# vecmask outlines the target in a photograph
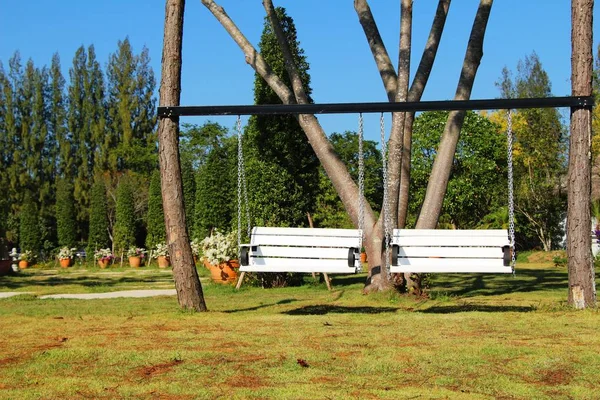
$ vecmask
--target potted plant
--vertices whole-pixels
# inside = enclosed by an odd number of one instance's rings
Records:
[[[106,249],[100,249],[95,252],[94,256],[97,261],[100,268],[106,268],[110,262],[114,259],[114,256],[109,248],[104,248]]]
[[[223,234],[215,229],[212,234],[201,241],[201,248],[203,255],[204,264],[211,272],[212,281],[220,283],[232,283],[236,281],[237,277],[237,273],[236,269],[239,268],[237,240],[237,234],[234,230],[228,234]]]
[[[165,268],[169,267],[170,263],[168,249],[167,245],[163,243],[158,243],[152,253],[153,255],[157,260],[157,261],[159,268]]]
[[[58,256],[59,262],[62,268],[66,268],[70,266],[71,264],[72,259],[74,255],[75,248],[70,248],[66,246],[63,247],[59,249]]]
[[[145,256],[146,252],[147,251],[143,248],[134,247],[130,247],[127,252],[127,254],[129,261],[130,266],[136,268],[140,267]]]
[[[24,269],[26,268],[35,261],[35,257],[34,253],[30,250],[27,250],[19,254],[19,267],[20,269]]]
[[[367,262],[367,255],[366,251],[364,247],[361,248],[360,259],[361,263],[363,263],[363,264]]]

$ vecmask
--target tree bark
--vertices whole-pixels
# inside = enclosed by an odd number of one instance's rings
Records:
[[[158,127],[159,153],[159,160],[161,176],[161,187],[164,211],[167,242],[171,261],[173,268],[173,274],[180,307],[196,311],[207,311],[202,289],[194,262],[186,226],[178,141],[179,133],[179,117],[168,117],[160,119]],[[160,106],[176,106],[180,105],[183,25],[183,20],[185,5],[185,0],[167,0],[165,11],[165,22],[162,61],[162,70],[159,101]]]
[[[416,225],[417,229],[432,229],[436,227],[441,210],[449,179],[454,156],[465,115],[465,111],[452,111],[449,115],[438,149],[427,188],[424,202]],[[481,0],[475,19],[469,40],[457,89],[454,100],[469,100],[477,70],[483,55],[483,41],[493,0]]]
[[[413,80],[408,96],[408,101],[420,101],[430,75],[444,28],[450,4],[450,0],[440,0],[437,8],[428,39],[425,46],[415,77]],[[415,112],[407,114],[404,125],[402,158],[402,162],[400,180],[398,207],[398,228],[405,228],[408,213],[411,161],[412,135]]]
[[[571,110],[571,130],[569,156],[568,185],[567,248],[568,260],[569,282],[568,304],[578,309],[596,307],[596,300],[595,277],[591,252],[591,215],[590,210],[591,188],[591,108],[578,108]],[[571,79],[573,96],[592,96],[593,51],[592,30],[593,0],[572,0],[572,30],[571,34],[572,46],[572,68]]]

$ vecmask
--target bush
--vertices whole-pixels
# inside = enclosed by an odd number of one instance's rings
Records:
[[[118,254],[124,253],[127,249],[135,244],[135,214],[133,193],[131,185],[128,178],[122,179],[117,188],[116,217],[113,238],[114,236],[114,247]]]
[[[110,239],[108,233],[109,222],[108,219],[108,210],[106,198],[106,189],[103,181],[99,179],[93,185],[91,189],[91,201],[89,217],[89,229],[87,253],[89,258],[97,249],[109,247],[110,243]]]
[[[148,198],[147,229],[146,244],[146,248],[151,249],[160,243],[164,243],[166,239],[164,215],[162,200],[160,174],[159,170],[155,170],[152,175],[150,183]]]
[[[56,218],[58,242],[59,246],[70,248],[76,246],[76,219],[75,204],[73,186],[66,179],[59,179],[57,183],[56,192]]]
[[[20,213],[20,247],[22,251],[29,250],[36,254],[41,250],[41,236],[39,227],[38,212],[37,207],[32,197],[31,193],[27,192],[24,197],[23,204]]]

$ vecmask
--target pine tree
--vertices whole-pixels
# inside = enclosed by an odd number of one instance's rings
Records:
[[[57,148],[55,155],[54,165],[56,166],[58,176],[65,177],[71,177],[67,172],[71,171],[70,164],[73,159],[71,152],[71,137],[69,137],[66,126],[66,111],[67,107],[64,90],[66,82],[62,74],[59,53],[54,53],[50,69],[50,88],[51,86],[50,101],[49,130],[52,134],[56,142]]]
[[[73,187],[71,183],[65,179],[59,179],[56,185],[56,221],[58,241],[59,246],[61,247],[65,246],[71,248],[75,246],[77,241],[76,231],[77,232],[75,211],[73,191]]]
[[[147,225],[146,248],[149,249],[153,249],[157,244],[166,242],[166,237],[164,215],[162,200],[160,174],[159,170],[155,170],[152,175],[149,190],[148,204]]]
[[[110,55],[107,67],[107,90],[108,126],[110,141],[116,144],[116,148],[111,151],[109,162],[111,169],[116,171],[131,170],[138,172],[150,173],[157,163],[154,129],[156,125],[155,104],[154,91],[156,84],[153,72],[149,64],[148,51],[145,47],[140,55],[135,55],[128,38],[118,42],[118,48],[116,53]]]
[[[282,182],[286,188],[276,188],[278,178],[274,181],[263,181],[264,186],[273,188],[273,196],[286,190],[291,193],[299,190],[297,200],[286,211],[286,220],[280,222],[285,225],[297,226],[306,224],[306,212],[314,212],[319,185],[319,162],[297,121],[294,116],[255,116],[250,119],[248,130],[248,158],[256,158],[261,163],[273,163],[271,169],[284,171],[292,179],[288,182]],[[278,7],[276,11],[287,40],[306,92],[310,99],[311,90],[310,85],[309,65],[297,39],[296,29],[293,19],[287,15],[284,8]],[[261,53],[265,60],[288,87],[291,87],[291,81],[287,73],[282,52],[268,19],[266,19],[259,45]],[[281,100],[257,73],[254,85],[254,104],[281,104]],[[258,203],[251,207],[259,215],[268,218],[268,212],[260,208]],[[254,177],[249,175],[262,173],[248,168],[249,180],[260,180],[260,176]],[[275,203],[280,199],[270,198],[271,194],[265,193],[268,203]],[[258,202],[263,200],[255,197]]]
[[[28,250],[33,251],[36,255],[41,249],[41,239],[39,227],[38,209],[31,193],[29,191],[24,195],[23,204],[20,213],[20,225],[19,240],[21,252]]]
[[[136,224],[135,217],[134,198],[131,184],[128,177],[124,176],[120,181],[117,188],[116,205],[116,217],[113,235],[114,239],[114,249],[116,254],[120,255],[126,252],[129,247],[135,245],[135,236]]]
[[[101,248],[106,248],[110,246],[110,240],[108,230],[109,225],[108,216],[108,209],[106,195],[106,188],[103,179],[96,179],[91,189],[91,197],[89,226],[88,245],[86,250],[88,259],[91,259],[95,251]]]

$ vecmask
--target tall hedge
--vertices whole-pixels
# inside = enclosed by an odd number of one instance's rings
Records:
[[[195,216],[195,202],[196,186],[195,175],[191,158],[182,154],[181,160],[182,178],[183,192],[185,212],[187,229],[188,229],[188,234],[192,236]]]
[[[91,189],[91,199],[89,221],[89,229],[87,253],[88,259],[91,259],[95,251],[101,248],[106,248],[110,247],[108,209],[106,195],[106,188],[103,180],[98,179],[93,185]]]
[[[32,251],[37,254],[41,248],[41,236],[39,226],[38,210],[30,192],[26,192],[23,200],[23,204],[20,213],[20,222],[19,237],[20,248],[21,252],[28,250]]]
[[[71,248],[76,245],[77,237],[76,213],[75,206],[73,185],[65,179],[58,179],[56,186],[56,218],[58,242],[59,246],[61,247],[65,246]]]
[[[121,254],[125,253],[129,247],[135,245],[135,234],[136,230],[135,217],[135,212],[133,192],[131,184],[127,177],[123,177],[119,183],[117,188],[116,203],[116,217],[113,235],[114,241],[114,250],[117,256],[121,256]]]
[[[162,203],[161,189],[160,172],[156,169],[152,175],[149,188],[148,199],[147,229],[146,244],[147,249],[152,249],[159,243],[166,243],[166,237],[163,206]]]

